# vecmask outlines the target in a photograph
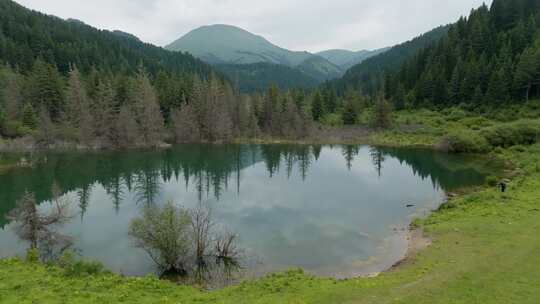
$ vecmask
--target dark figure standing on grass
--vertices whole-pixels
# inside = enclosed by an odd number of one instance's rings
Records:
[[[499,185],[500,185],[501,192],[504,193],[506,192],[507,185],[505,181],[501,181]]]

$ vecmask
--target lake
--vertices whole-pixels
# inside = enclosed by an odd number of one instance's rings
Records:
[[[356,146],[262,145],[180,145],[168,150],[90,153],[54,153],[22,155],[31,161],[32,167],[12,169],[0,175],[0,257],[23,254],[27,245],[18,240],[5,216],[27,189],[34,192],[41,208],[50,208],[51,184],[56,181],[62,190],[63,196],[71,200],[74,219],[60,230],[74,237],[76,250],[85,258],[101,261],[109,270],[128,275],[144,275],[156,271],[151,259],[140,249],[134,247],[128,236],[128,227],[131,220],[140,215],[142,206],[172,201],[188,208],[202,202],[209,205],[220,228],[238,234],[247,275],[254,276],[297,267],[316,275],[347,278],[385,270],[404,256],[407,249],[407,228],[414,217],[425,216],[444,202],[445,194],[461,187],[483,184],[488,168],[488,160],[415,149],[391,149]]]

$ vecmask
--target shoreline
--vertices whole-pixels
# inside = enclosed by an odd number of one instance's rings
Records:
[[[423,229],[419,227],[414,227],[414,222],[417,220],[425,219],[437,213],[440,209],[429,210],[429,213],[421,217],[416,216],[412,217],[408,227],[404,231],[403,239],[406,244],[405,254],[386,268],[378,272],[373,272],[347,278],[344,280],[375,277],[384,273],[393,271],[412,261],[417,254],[431,245],[432,241],[431,237],[425,234]],[[310,140],[305,140],[299,141],[278,139],[266,140],[252,139],[250,140],[238,140],[230,144],[250,144],[271,145],[287,144],[306,145],[333,145],[329,142],[317,142]],[[99,152],[122,151],[128,152],[132,151],[141,150],[170,149],[172,145],[159,148],[133,148],[125,150],[106,150],[84,149],[46,149],[33,152],[67,152],[71,151],[76,152]],[[486,186],[479,186],[470,189],[465,188],[457,194],[446,193],[447,197],[458,198],[471,193],[484,190]],[[412,145],[394,145],[388,144],[381,147],[418,148],[422,148],[437,151],[434,146]],[[354,143],[347,143],[342,141],[333,143],[337,145],[345,145],[352,144],[382,146],[370,143],[370,139],[363,141],[358,141]],[[0,174],[11,169],[21,167],[17,164],[10,164],[12,165],[0,166]],[[326,279],[332,279],[332,276],[316,276],[317,278]],[[448,199],[441,201],[439,207],[448,202]],[[23,152],[5,152],[8,153],[25,153]],[[373,133],[372,135],[377,135],[383,133]],[[230,143],[214,143],[217,144],[228,144]],[[271,275],[272,273],[266,274]]]
[[[355,126],[330,127],[324,126],[319,127],[308,136],[300,139],[282,138],[267,136],[263,136],[255,138],[246,138],[238,137],[227,141],[211,142],[196,142],[174,143],[165,141],[154,146],[140,145],[136,145],[124,147],[109,147],[102,145],[97,142],[94,146],[86,146],[75,142],[57,141],[45,147],[41,146],[36,143],[35,139],[30,136],[13,139],[4,139],[0,140],[0,153],[24,153],[65,151],[92,152],[99,152],[141,150],[151,150],[168,149],[177,144],[259,144],[263,145],[272,144],[320,145],[369,145],[381,147],[398,147],[421,148],[438,150],[434,142],[434,138],[419,140],[414,139],[415,134],[405,132],[406,126],[400,126],[387,130],[378,130],[362,125]],[[395,136],[400,137],[400,140],[395,140]]]
[[[476,280],[485,287],[474,290],[479,294],[467,298],[484,298],[488,303],[495,291],[505,291],[503,299],[510,300],[526,291],[540,294],[540,290],[533,285],[525,285],[517,291],[511,283],[518,279],[533,283],[539,260],[536,255],[529,255],[537,247],[538,223],[540,168],[540,144],[522,150],[508,149],[492,155],[510,165],[512,180],[509,184],[509,194],[501,194],[496,188],[485,185],[455,192],[445,206],[432,212],[424,219],[414,219],[409,231],[409,243],[406,256],[389,269],[372,277],[359,277],[343,280],[315,277],[298,270],[292,270],[272,274],[260,279],[243,281],[236,285],[209,292],[187,286],[180,286],[148,277],[143,278],[125,277],[108,273],[92,276],[95,280],[85,276],[75,278],[66,276],[61,268],[30,263],[20,259],[0,259],[0,290],[5,290],[9,299],[30,299],[24,294],[43,295],[42,288],[47,285],[59,291],[69,281],[70,291],[47,293],[49,299],[80,299],[81,293],[91,302],[117,302],[121,301],[141,302],[167,294],[168,300],[163,303],[173,303],[180,298],[187,303],[267,303],[284,302],[325,303],[372,303],[373,299],[384,302],[399,298],[406,303],[420,303],[426,295],[448,290],[449,283],[454,287],[453,292],[443,294],[441,298],[450,300],[461,294],[460,289],[470,287],[470,280]],[[485,268],[492,272],[489,277],[485,277]],[[462,278],[465,270],[470,277]],[[437,246],[428,246],[435,241]],[[114,282],[114,286],[107,283],[102,282]]]
[[[414,262],[416,255],[429,247],[433,244],[433,239],[425,233],[424,229],[420,227],[413,227],[412,223],[408,230],[406,238],[408,243],[406,252],[404,257],[395,263],[388,269],[378,274],[395,271],[407,264]]]

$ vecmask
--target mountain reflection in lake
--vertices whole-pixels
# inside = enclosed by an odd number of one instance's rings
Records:
[[[382,270],[390,266],[405,253],[406,243],[403,231],[414,217],[436,208],[444,200],[444,192],[463,186],[483,183],[486,161],[468,157],[454,156],[430,151],[403,149],[380,149],[363,146],[253,145],[181,145],[169,150],[95,153],[54,153],[27,155],[34,163],[33,168],[19,168],[0,175],[0,257],[24,253],[25,245],[17,240],[4,217],[26,190],[34,192],[42,208],[47,208],[52,184],[56,181],[66,196],[74,200],[73,211],[79,216],[61,230],[75,237],[75,245],[85,257],[103,262],[107,268],[128,275],[142,275],[155,272],[154,265],[142,250],[133,247],[127,235],[130,221],[140,215],[142,206],[173,201],[191,209],[201,201],[210,205],[217,221],[239,236],[239,243],[249,258],[244,262],[249,275],[258,275],[299,266],[312,274],[339,277],[350,277]],[[414,204],[415,208],[406,208],[406,204]]]

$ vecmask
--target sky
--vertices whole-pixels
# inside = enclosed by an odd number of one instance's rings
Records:
[[[63,18],[75,18],[100,29],[121,30],[135,35],[144,41],[161,46],[165,46],[197,27],[213,24],[228,24],[237,26],[264,37],[276,45],[293,50],[315,52],[334,48],[355,50],[380,48],[394,45],[411,39],[438,26],[454,22],[484,2],[490,6],[491,0],[316,0],[273,0],[269,1],[241,0],[39,0],[15,0],[20,4],[32,9]]]

